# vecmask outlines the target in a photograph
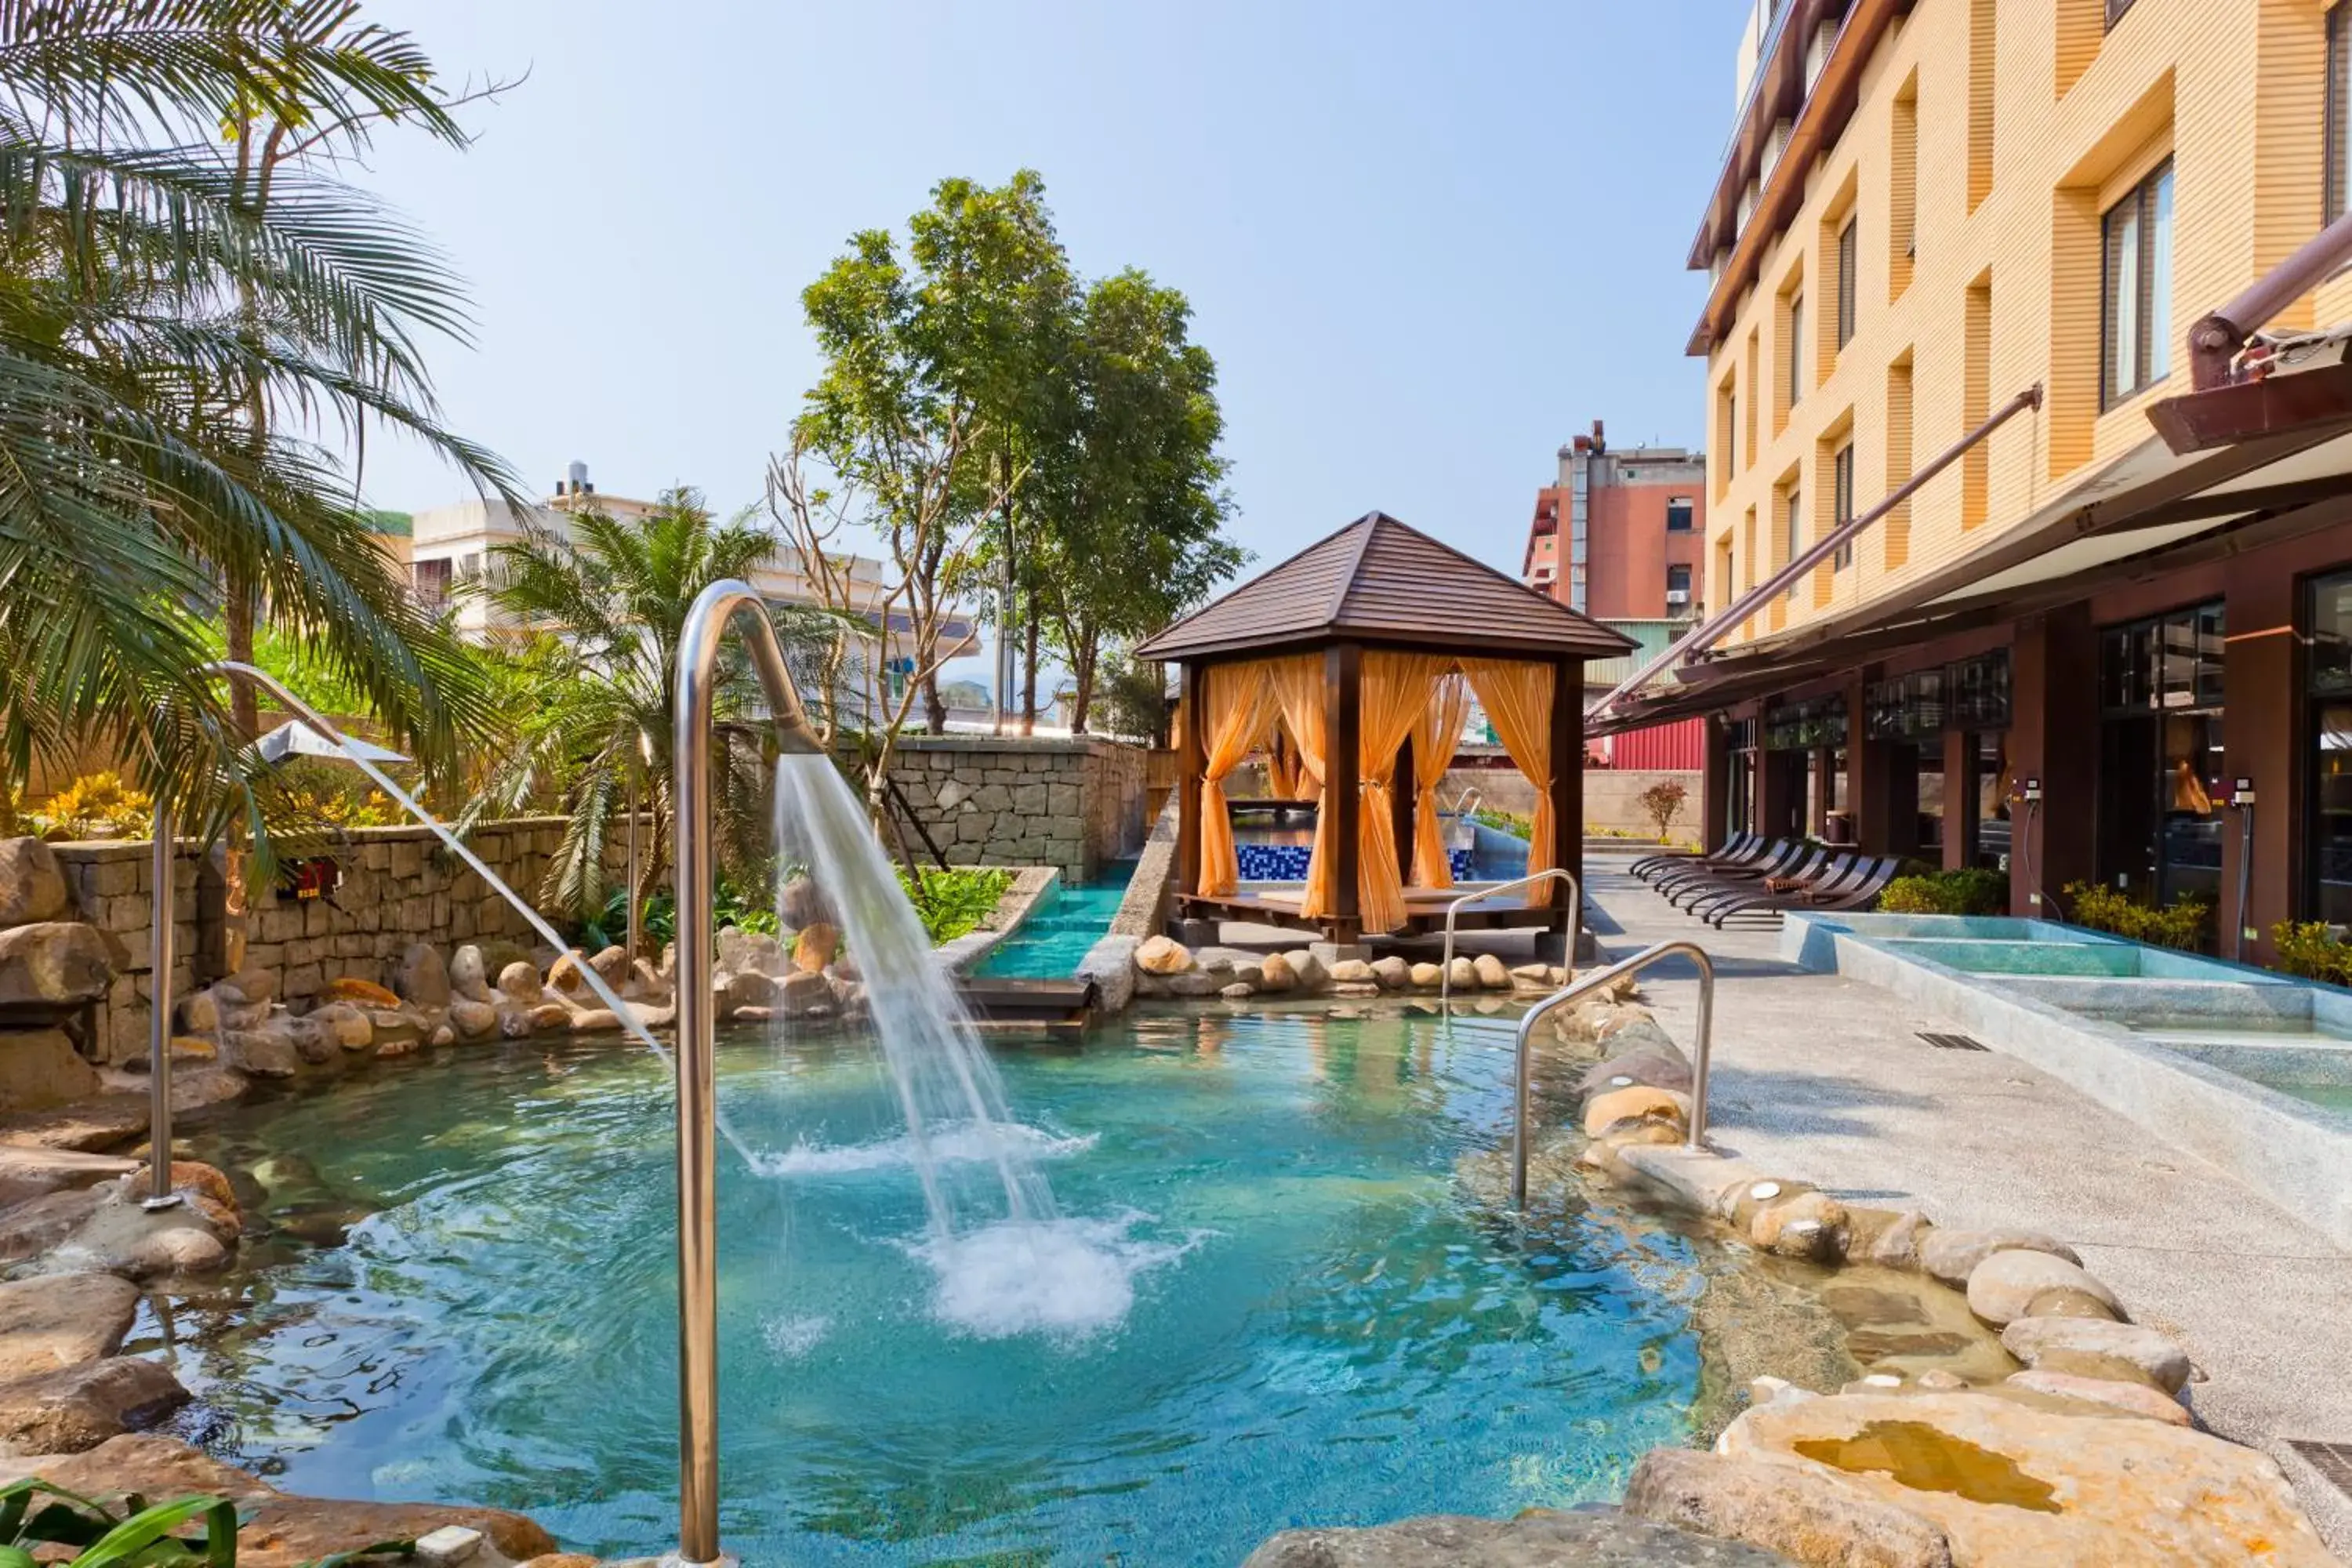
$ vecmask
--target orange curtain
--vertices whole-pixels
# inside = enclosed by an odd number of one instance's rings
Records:
[[[1238,889],[1238,861],[1223,782],[1246,757],[1265,728],[1270,710],[1270,691],[1264,661],[1214,666],[1203,673],[1201,684],[1205,688],[1200,718],[1204,760],[1200,784],[1201,862],[1198,892],[1202,897],[1231,897]]]
[[[1437,793],[1454,757],[1467,712],[1469,695],[1466,684],[1457,673],[1441,677],[1412,731],[1416,795],[1412,884],[1421,888],[1446,888],[1454,885],[1440,821]]]
[[[1269,795],[1275,799],[1294,800],[1300,798],[1301,769],[1297,750],[1278,720],[1268,739],[1266,752],[1266,771]]]
[[[1462,668],[1509,757],[1536,791],[1528,868],[1530,875],[1556,866],[1556,825],[1553,818],[1550,719],[1555,680],[1554,667],[1546,663],[1496,659],[1465,659]],[[1528,889],[1528,904],[1548,901],[1553,895],[1549,885]]]
[[[1446,673],[1451,660],[1444,656],[1375,651],[1363,655],[1360,682],[1359,914],[1365,933],[1383,933],[1402,927],[1407,914],[1393,821],[1393,782],[1398,751],[1429,707],[1433,688]]]
[[[1267,679],[1282,725],[1296,744],[1303,799],[1310,793],[1318,806],[1307,878],[1301,906],[1302,917],[1315,919],[1330,915],[1336,903],[1336,863],[1327,851],[1334,816],[1325,784],[1327,745],[1323,657],[1307,654],[1266,661]]]

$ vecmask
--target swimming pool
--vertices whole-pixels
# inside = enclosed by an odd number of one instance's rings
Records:
[[[1112,863],[1097,880],[1074,886],[1059,884],[1043,897],[1016,929],[987,952],[969,972],[981,977],[1062,978],[1073,974],[1096,942],[1108,932],[1137,866],[1132,860]]]
[[[1058,1193],[1061,1222],[1115,1266],[1069,1277],[1063,1330],[1007,1335],[993,1312],[1036,1272],[1019,1257],[938,1258],[871,1054],[855,1042],[727,1040],[720,1053],[721,1105],[770,1177],[721,1155],[721,1479],[728,1543],[749,1562],[1233,1564],[1276,1529],[1444,1511],[1496,1514],[1615,1496],[1643,1449],[1687,1439],[1700,1365],[1690,1306],[1702,1283],[1694,1242],[1579,1205],[1529,1230],[1473,1203],[1453,1174],[1457,1158],[1494,1144],[1507,1119],[1510,1053],[1486,1035],[1426,1017],[1139,1016],[1086,1049],[1001,1052],[1009,1106]],[[582,1551],[651,1553],[673,1543],[676,1448],[670,1087],[658,1063],[628,1047],[521,1043],[374,1068],[331,1088],[229,1107],[190,1131],[200,1155],[241,1171],[250,1218],[266,1228],[230,1282],[142,1324],[140,1346],[172,1341],[202,1438],[298,1490],[342,1496],[467,1499],[528,1510]]]

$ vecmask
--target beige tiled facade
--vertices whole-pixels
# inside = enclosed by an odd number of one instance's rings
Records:
[[[1834,526],[1838,449],[1852,443],[1852,512],[1863,512],[2016,394],[2039,383],[2043,405],[2019,416],[1861,539],[1843,568],[1826,563],[1732,634],[1732,647],[1860,605],[2021,522],[2151,438],[2147,405],[2189,384],[2182,340],[2189,324],[2252,282],[2322,226],[2327,11],[2321,0],[2136,0],[2108,26],[2105,0],[1921,0],[1884,31],[1863,67],[1845,130],[1803,169],[1792,158],[1771,169],[1752,205],[1764,212],[1777,184],[1801,178],[1805,194],[1791,223],[1750,243],[1757,265],[1727,271],[1725,248],[1701,341],[1707,350],[1710,417],[1708,603],[1725,604],[1790,560],[1791,505],[1800,549]],[[2174,174],[2169,290],[2153,341],[2170,359],[2169,375],[2102,408],[2102,215],[2168,159]],[[2340,277],[2271,325],[2289,329],[2352,316],[2352,279]],[[1854,224],[1853,336],[1839,343],[1840,232]]]

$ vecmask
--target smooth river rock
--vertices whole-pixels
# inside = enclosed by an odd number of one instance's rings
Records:
[[[1165,977],[1185,973],[1193,968],[1194,961],[1192,953],[1181,944],[1163,935],[1157,935],[1145,939],[1135,950],[1133,961],[1137,968],[1145,973]]]
[[[1272,993],[1284,993],[1294,989],[1298,984],[1298,973],[1286,956],[1280,953],[1269,953],[1260,961],[1259,986],[1264,990]]]
[[[129,1281],[106,1273],[53,1275],[0,1284],[0,1381],[37,1376],[112,1355],[120,1347],[135,1317],[142,1292]]]
[[[2031,1368],[2053,1352],[2063,1352],[2110,1357],[2134,1365],[2167,1393],[2176,1394],[2188,1384],[2193,1369],[2186,1352],[2165,1334],[2147,1327],[2091,1319],[2063,1317],[2025,1317],[2010,1323],[2000,1335],[2003,1347]]]
[[[2277,1465],[2265,1454],[2152,1419],[2067,1413],[1985,1393],[1842,1394],[1752,1408],[1730,1423],[1717,1444],[1724,1454],[1792,1467],[1928,1519],[1944,1531],[1958,1563],[2042,1568],[2194,1568],[2205,1564],[2261,1563],[2267,1568],[2326,1568],[2333,1563]]]
[[[0,1384],[0,1451],[24,1455],[51,1455],[85,1451],[125,1432],[151,1426],[189,1401],[190,1394],[161,1361],[119,1356],[59,1369],[34,1377]]]
[[[2097,1300],[2122,1317],[2121,1304],[2105,1286],[2075,1264],[2048,1253],[2024,1250],[1996,1251],[1978,1265],[1968,1277],[1966,1293],[1969,1310],[1985,1321],[1998,1328],[2029,1315],[2033,1301],[2044,1292],[2062,1289],[2076,1291]]]
[[[1425,1516],[1370,1528],[1292,1530],[1275,1535],[1250,1554],[1243,1568],[1774,1568],[1789,1559],[1738,1542],[1717,1540],[1617,1512],[1559,1512],[1530,1510],[1508,1521],[1446,1515]]]
[[[1473,973],[1479,985],[1490,989],[1511,989],[1513,984],[1510,971],[1496,954],[1480,952],[1473,961]]]
[[[406,947],[394,968],[392,989],[403,999],[415,1005],[429,1007],[446,1006],[453,995],[453,975],[437,950],[429,943],[419,942]],[[477,963],[480,961],[478,950],[475,950]]]
[[[1918,1263],[1925,1271],[1944,1283],[1960,1289],[1981,1261],[1996,1252],[2007,1250],[2032,1251],[2051,1255],[2079,1267],[2080,1257],[2055,1238],[2043,1233],[2020,1229],[1959,1230],[1939,1228],[1921,1240]]]
[[[1843,1568],[1953,1568],[1951,1548],[1943,1530],[1927,1518],[1851,1488],[1833,1476],[1761,1460],[1686,1449],[1662,1448],[1650,1451],[1637,1464],[1622,1503],[1628,1514],[1779,1552],[1800,1563],[1832,1563]]]
[[[2036,1368],[2014,1374],[2006,1381],[2010,1385],[2064,1398],[2074,1399],[2110,1407],[2125,1413],[2186,1427],[2192,1423],[2188,1409],[2164,1392],[2138,1383],[2077,1374],[2043,1368]]]

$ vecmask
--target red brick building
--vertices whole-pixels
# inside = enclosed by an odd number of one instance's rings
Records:
[[[1640,447],[1616,451],[1607,447],[1601,423],[1595,420],[1590,436],[1579,436],[1559,452],[1559,483],[1539,490],[1523,565],[1523,581],[1570,607],[1599,619],[1677,619],[1698,616],[1704,579],[1706,456],[1678,447]]]

